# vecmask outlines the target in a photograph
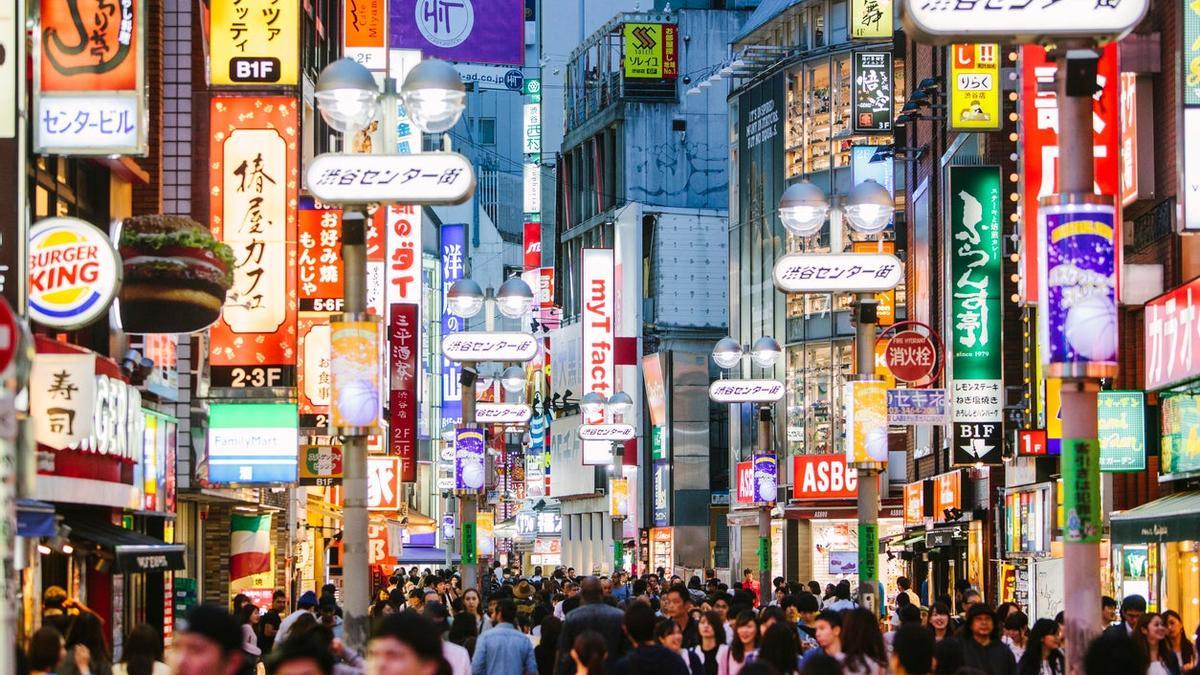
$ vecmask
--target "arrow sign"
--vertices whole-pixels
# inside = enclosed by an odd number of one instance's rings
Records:
[[[466,332],[447,335],[442,340],[442,353],[447,359],[458,362],[506,361],[527,362],[536,356],[538,349],[537,340],[531,335],[524,333],[500,333]]]
[[[994,447],[986,443],[984,439],[975,438],[968,444],[961,446],[963,450],[972,456],[978,459],[982,459],[988,455]]]
[[[451,152],[430,152],[401,155],[351,154],[327,153],[314,158],[306,171],[307,185],[312,194],[323,202],[334,204],[366,204],[379,202],[405,204],[461,204],[474,193],[475,177],[469,160],[460,154]]]
[[[626,441],[634,438],[636,433],[634,427],[628,424],[592,424],[578,426],[577,435],[581,440],[594,441]]]

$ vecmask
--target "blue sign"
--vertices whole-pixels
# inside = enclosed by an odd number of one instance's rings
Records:
[[[517,69],[511,69],[505,74],[503,82],[508,89],[515,91],[521,91],[524,84],[524,76],[521,70]]]
[[[653,469],[653,519],[655,527],[664,527],[669,525],[669,495],[668,491],[670,466],[665,462],[655,462]]]
[[[446,294],[452,285],[463,277],[466,254],[465,224],[447,224],[442,226],[440,250],[442,293],[442,337],[465,330],[464,319],[448,312],[446,306]],[[457,426],[462,420],[461,389],[461,380],[462,367],[460,363],[449,360],[442,355],[442,399],[441,403],[443,428]]]
[[[946,424],[946,389],[888,389],[887,396],[888,424],[899,425]]]

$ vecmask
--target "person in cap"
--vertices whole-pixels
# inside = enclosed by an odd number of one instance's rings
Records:
[[[172,645],[176,661],[175,670],[176,675],[236,675],[243,670],[244,656],[241,650],[242,634],[236,619],[222,607],[214,604],[202,604],[192,609],[180,624]]]
[[[318,605],[318,599],[316,595],[313,591],[306,591],[297,602],[298,609],[283,619],[275,636],[275,642],[278,644],[286,641],[291,628],[300,617],[306,614],[311,616],[315,616],[315,612]]]

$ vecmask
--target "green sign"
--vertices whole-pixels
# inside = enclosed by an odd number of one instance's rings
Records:
[[[659,426],[653,426],[651,432],[651,438],[652,460],[667,460],[664,440],[665,431],[663,427]]]
[[[542,99],[542,88],[540,78],[526,78],[523,83],[522,88],[522,94],[530,98],[532,103],[540,103]]]
[[[1145,436],[1144,391],[1103,391],[1098,394],[1098,430],[1100,450],[1099,466],[1101,472],[1122,472],[1143,471],[1146,467],[1146,440]]]
[[[476,523],[472,522],[466,522],[462,524],[461,533],[461,560],[462,564],[477,564],[477,556],[476,551],[477,547],[476,528]]]
[[[858,535],[858,541],[859,579],[878,579],[878,546],[879,542],[877,524],[873,523],[865,523],[860,525]]]
[[[951,166],[949,170],[949,232],[950,262],[949,293],[951,297],[949,324],[952,375],[951,400],[954,437],[952,447],[953,465],[1001,464],[1003,398],[1001,322],[1003,313],[1001,172],[998,166]]]
[[[1182,474],[1200,471],[1200,443],[1194,435],[1196,429],[1200,428],[1200,396],[1187,394],[1161,398],[1162,439],[1160,468],[1163,475]]]
[[[758,556],[759,569],[769,568],[770,565],[771,547],[770,537],[760,537],[757,554]]]
[[[623,541],[619,540],[614,540],[613,546],[614,554],[614,570],[620,569],[623,567],[624,559],[624,548]]]
[[[1065,543],[1099,543],[1102,531],[1099,461],[1100,457],[1099,442],[1093,439],[1063,439],[1063,451],[1062,456],[1064,537]]]
[[[1184,106],[1195,106],[1200,105],[1200,3],[1196,0],[1186,0],[1183,4],[1183,26],[1184,36],[1183,40],[1184,100]]]

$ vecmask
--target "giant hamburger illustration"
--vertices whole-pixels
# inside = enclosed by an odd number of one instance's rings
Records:
[[[119,251],[123,260],[124,282],[119,294],[121,320],[124,331],[130,333],[190,333],[206,328],[218,319],[233,278],[234,258],[231,248],[215,239],[207,227],[185,216],[166,215],[128,217],[124,222],[119,240]]]

